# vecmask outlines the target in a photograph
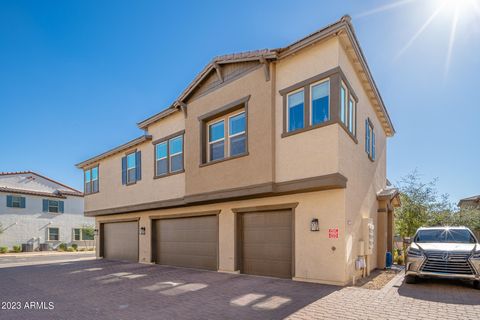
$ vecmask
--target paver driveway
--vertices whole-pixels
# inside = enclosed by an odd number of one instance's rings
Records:
[[[289,316],[295,319],[387,319],[420,319],[424,317],[439,319],[480,319],[480,291],[458,283],[442,282],[427,282],[415,286],[403,284],[402,279],[398,278],[389,287],[379,291],[348,287],[344,288],[261,277],[228,274],[196,270],[100,260],[92,260],[56,264],[6,268],[0,269],[0,301],[41,302],[54,302],[55,310],[0,310],[0,319],[203,319],[281,319]]]

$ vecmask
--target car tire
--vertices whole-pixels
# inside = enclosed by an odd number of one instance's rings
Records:
[[[405,278],[405,282],[408,284],[416,284],[418,280],[417,276],[411,275],[406,275]]]
[[[477,281],[473,281],[473,288],[480,290],[480,281],[476,280]]]

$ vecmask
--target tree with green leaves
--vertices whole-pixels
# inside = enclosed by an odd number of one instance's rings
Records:
[[[88,240],[94,240],[94,226],[88,224],[84,224],[81,231],[82,233],[82,238],[83,238],[85,242],[85,246],[88,250]]]

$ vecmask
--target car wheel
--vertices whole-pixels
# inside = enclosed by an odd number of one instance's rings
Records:
[[[480,281],[476,280],[477,281],[473,281],[473,287],[480,290]]]
[[[417,283],[418,278],[416,276],[412,275],[407,275],[405,278],[405,282],[408,284],[413,284]]]

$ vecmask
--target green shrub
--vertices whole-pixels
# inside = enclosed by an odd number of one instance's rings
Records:
[[[81,252],[87,251],[86,250],[85,248],[81,248],[77,250]]]
[[[68,247],[66,251],[69,252],[75,252],[76,251],[75,248],[71,247]]]
[[[72,244],[72,247],[76,252],[78,248],[78,245],[76,244]]]
[[[14,245],[13,248],[13,252],[18,253],[22,252],[22,247],[19,245]]]
[[[403,252],[400,250],[395,250],[394,253],[394,262],[399,265],[403,265],[404,263],[404,259]]]
[[[87,251],[95,251],[95,248],[88,248]]]
[[[57,250],[58,251],[66,251],[67,249],[67,245],[66,243],[62,243],[58,245]]]
[[[0,249],[0,253],[3,254],[8,252],[8,247],[6,246],[1,246]]]

